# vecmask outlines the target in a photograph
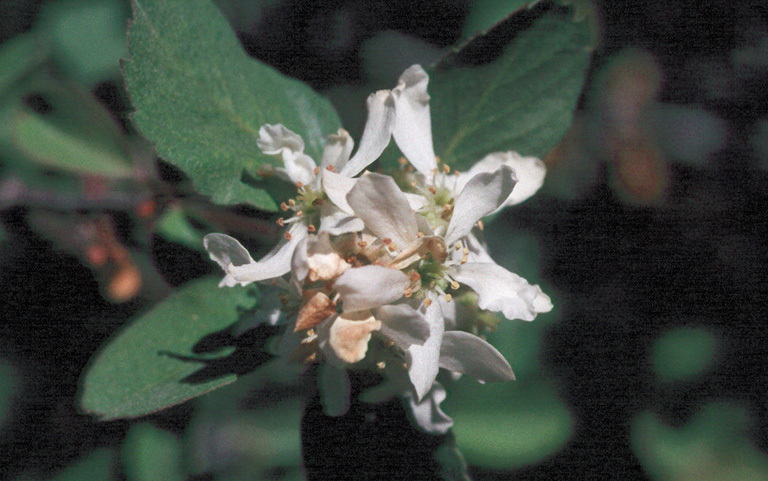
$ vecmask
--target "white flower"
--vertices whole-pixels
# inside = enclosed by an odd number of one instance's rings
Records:
[[[204,240],[204,245],[211,258],[219,264],[226,274],[220,285],[231,287],[237,284],[246,285],[252,282],[272,279],[287,274],[291,268],[291,259],[296,246],[311,232],[318,230],[316,224],[319,220],[319,230],[335,235],[362,230],[363,224],[333,203],[324,201],[326,196],[322,189],[320,172],[341,171],[340,175],[333,176],[347,180],[378,158],[389,142],[394,126],[395,101],[390,91],[381,91],[368,96],[368,118],[358,150],[352,158],[353,141],[345,129],[339,129],[337,133],[328,137],[324,150],[321,164],[319,168],[313,159],[304,153],[305,146],[301,137],[282,125],[264,125],[259,129],[258,146],[265,154],[279,156],[285,167],[261,169],[261,174],[267,174],[271,169],[280,177],[296,184],[300,193],[297,199],[281,205],[284,211],[292,210],[296,215],[288,220],[279,219],[280,224],[292,224],[277,246],[258,262],[254,261],[247,251],[236,239],[224,234],[208,234]]]

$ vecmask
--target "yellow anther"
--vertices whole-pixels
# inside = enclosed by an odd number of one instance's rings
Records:
[[[465,247],[465,248],[462,249],[462,252],[464,256],[466,256],[470,253],[469,249]]]
[[[292,207],[296,205],[296,201],[295,203],[294,199],[289,199],[288,201],[288,205]]]
[[[455,245],[455,250],[457,250],[457,251],[461,249],[462,248],[462,244],[459,242],[458,241]]]
[[[450,168],[447,164],[443,164],[443,170],[446,174],[450,173]]]
[[[424,305],[427,307],[428,307],[432,304],[432,300],[430,298],[426,298],[424,301]]]
[[[440,164],[442,161],[440,157],[439,156],[435,156],[435,160],[437,164]]]
[[[466,264],[468,262],[468,258],[465,256],[464,258],[463,256],[460,262],[462,264]]]
[[[447,302],[451,302],[452,298],[452,296],[449,292],[448,294],[445,294],[445,301]]]
[[[381,362],[376,363],[377,368],[380,369],[384,369],[386,367],[386,363],[383,361],[379,361]]]
[[[479,220],[477,223],[478,228],[482,231],[484,230],[484,224],[482,220]]]
[[[316,166],[313,170],[314,174],[317,175],[320,173],[320,167],[318,167]]]
[[[451,288],[454,290],[455,290],[459,289],[460,285],[457,281],[453,281],[451,284]]]
[[[384,245],[389,245],[392,241],[392,239],[390,238],[383,238],[382,241]]]

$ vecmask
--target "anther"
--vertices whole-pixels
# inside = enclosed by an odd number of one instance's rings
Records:
[[[282,202],[280,205],[281,210],[283,211],[287,211],[289,207],[288,206],[285,202]]]
[[[365,241],[360,241],[356,244],[361,248],[365,248],[367,246],[367,242]]]
[[[406,288],[404,291],[403,296],[407,298],[410,298],[413,294],[413,290],[410,288]]]
[[[392,239],[390,238],[383,238],[382,241],[384,245],[389,245],[392,241]]]
[[[296,201],[295,203],[294,199],[289,199],[288,201],[288,205],[292,207],[296,205]]]
[[[454,290],[455,290],[459,289],[460,285],[457,281],[453,281],[451,284],[451,288]]]
[[[288,240],[290,240],[292,237],[292,235],[288,232],[287,231],[284,235],[284,238]]]
[[[482,220],[479,220],[477,223],[478,228],[482,231],[484,230],[484,224]]]
[[[470,252],[468,248],[464,247],[466,248],[463,248],[462,253],[464,256],[467,256],[469,253]]]
[[[437,164],[440,164],[442,161],[440,157],[439,156],[435,156],[435,160]]]
[[[443,164],[443,170],[446,174],[450,173],[450,168],[447,164]]]
[[[455,245],[455,250],[457,250],[457,251],[461,249],[462,245],[460,242],[457,242]]]
[[[386,367],[386,363],[383,361],[379,361],[381,362],[376,363],[377,368],[380,369],[384,369]]]
[[[417,238],[419,238],[419,239],[423,237],[424,237],[424,233],[420,232],[417,233]]]
[[[326,166],[326,170],[333,172],[335,171],[335,166],[331,164],[331,165]]]
[[[276,222],[279,226],[283,227],[285,225],[284,223],[284,219],[283,217],[279,217]]]
[[[414,171],[414,169],[412,165],[407,165],[405,168],[406,172],[409,173],[413,173]]]
[[[449,292],[448,294],[445,294],[445,301],[447,302],[451,302],[452,298],[452,296]]]
[[[296,186],[299,190],[303,189],[304,185],[302,182],[296,182]]]
[[[309,224],[307,228],[308,232],[312,233],[316,232],[316,228],[313,224]]]
[[[460,262],[462,264],[466,264],[468,262],[468,258],[465,256],[463,257],[462,258]]]
[[[437,189],[433,186],[432,186],[428,189],[431,194],[435,195],[437,191]]]
[[[320,167],[317,167],[317,166],[313,169],[313,173],[316,175],[318,175],[320,172]]]
[[[427,307],[428,307],[432,304],[432,300],[430,298],[426,298],[424,301],[424,305]]]
[[[392,252],[394,252],[397,248],[397,247],[395,243],[391,243],[388,245],[388,249]]]
[[[299,217],[303,215],[304,214],[303,210],[299,210],[296,214],[297,217]]]
[[[408,164],[408,160],[404,157],[400,157],[398,160],[399,164],[403,166],[407,165]]]

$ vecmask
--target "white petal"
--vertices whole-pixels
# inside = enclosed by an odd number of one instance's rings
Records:
[[[346,369],[336,367],[330,364],[326,363],[320,366],[318,376],[318,385],[324,413],[328,416],[336,417],[344,415],[349,409],[350,384]]]
[[[410,379],[416,391],[417,401],[421,401],[431,388],[439,370],[440,347],[444,331],[444,322],[441,309],[438,302],[433,302],[425,311],[425,317],[430,329],[430,335],[423,345],[411,345],[407,351],[407,355],[409,367],[408,371]]]
[[[425,174],[430,174],[437,166],[433,147],[429,101],[430,97],[427,92],[428,76],[424,70],[418,65],[413,65],[402,74],[396,87],[392,92],[396,101],[396,122],[393,134],[395,141],[402,152],[417,170]]]
[[[325,170],[322,170],[322,186],[323,190],[334,204],[340,209],[348,214],[353,215],[354,213],[352,209],[347,202],[346,197],[354,186],[357,180],[346,176]]]
[[[546,167],[543,161],[535,157],[524,157],[514,151],[498,152],[489,154],[471,168],[468,172],[461,174],[458,180],[460,186],[473,176],[482,172],[491,172],[496,170],[502,165],[507,165],[513,169],[518,181],[510,195],[500,208],[521,203],[535,194],[543,184],[546,173]]]
[[[285,169],[275,169],[278,171],[283,170],[291,182],[299,182],[309,185],[314,178],[315,162],[303,152],[304,148],[304,143],[300,136],[280,124],[275,125],[265,124],[259,130],[259,138],[256,142],[263,153],[270,155],[280,155],[285,165]]]
[[[395,102],[391,92],[383,90],[370,95],[367,100],[368,112],[368,117],[357,152],[341,170],[341,174],[351,177],[356,175],[378,158],[389,143],[395,123]]]
[[[446,434],[453,425],[452,419],[444,413],[440,407],[440,403],[444,401],[446,397],[446,392],[442,385],[436,382],[430,392],[418,403],[411,391],[405,392],[405,397],[410,407],[414,423],[425,432],[435,435],[439,435]]]
[[[351,266],[336,250],[332,244],[328,232],[319,232],[316,236],[311,236],[308,245],[308,254],[307,265],[309,269],[309,279],[312,283],[318,280],[327,281],[337,277]]]
[[[328,204],[322,205],[320,211],[321,217],[319,230],[335,236],[347,233],[362,231],[365,227],[363,221],[343,211],[334,205]]]
[[[421,313],[410,306],[403,304],[396,305],[387,305],[374,309],[373,313],[376,319],[382,321],[381,334],[393,341],[402,349],[404,350],[414,344],[421,345],[428,339],[430,332],[429,326]]]
[[[339,128],[336,134],[329,135],[326,139],[326,143],[323,151],[323,155],[321,163],[321,167],[324,169],[328,166],[334,166],[335,170],[340,171],[348,161],[355,142],[344,128]]]
[[[301,241],[299,241],[294,250],[291,260],[291,269],[290,271],[293,278],[298,281],[303,282],[307,276],[309,271],[308,260],[308,250],[309,236],[305,236]]]
[[[334,284],[334,288],[341,297],[344,311],[352,311],[369,309],[392,303],[402,297],[405,290],[410,284],[408,276],[402,272],[397,270],[379,266],[370,265],[357,268],[350,268],[337,278]]]
[[[210,258],[216,262],[226,271],[233,265],[239,266],[255,262],[245,248],[235,239],[225,234],[217,233],[213,233],[205,236],[203,241],[205,249],[208,251]]]
[[[516,180],[514,173],[510,167],[504,165],[493,172],[480,173],[468,181],[457,198],[454,208],[453,214],[445,235],[447,244],[452,245],[458,240],[468,234],[478,220],[494,211],[505,202],[514,188]]]
[[[533,320],[538,313],[549,312],[553,306],[548,296],[544,294],[538,285],[531,285],[523,278],[494,263],[468,263],[463,265],[458,265],[451,268],[449,274],[457,281],[467,285],[478,294],[478,305],[481,309],[485,309],[496,312],[502,312],[507,319],[521,319],[527,321]]]
[[[290,272],[292,259],[295,248],[307,236],[307,227],[301,223],[293,223],[288,232],[290,239],[283,237],[276,247],[260,261],[247,264],[240,266],[230,266],[227,271],[237,282],[243,285],[256,281],[278,277]]]
[[[355,185],[347,196],[347,201],[357,217],[362,219],[368,229],[381,239],[390,238],[401,249],[411,245],[416,241],[418,232],[416,220],[407,199],[397,185],[392,177],[368,172],[358,179]]]
[[[454,372],[458,372],[469,375],[482,382],[497,382],[514,380],[514,375],[508,362],[493,346],[479,337],[463,331],[449,331],[444,334],[440,352],[440,367]]]
[[[426,197],[422,195],[404,192],[404,194],[412,210],[417,211],[426,205],[427,205],[428,201]]]
[[[328,344],[336,358],[344,363],[351,364],[361,361],[365,356],[373,332],[381,328],[382,323],[373,317],[369,310],[342,313],[335,317],[329,331],[329,340]]]

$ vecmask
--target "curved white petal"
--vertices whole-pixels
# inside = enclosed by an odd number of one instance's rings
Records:
[[[354,145],[354,141],[345,129],[339,128],[336,134],[327,136],[320,167],[324,169],[329,166],[333,166],[339,172],[346,164],[349,159]]]
[[[510,167],[503,165],[494,172],[486,172],[478,174],[468,181],[457,198],[454,208],[452,217],[445,235],[447,244],[452,245],[458,240],[468,234],[478,220],[494,211],[506,201],[515,186],[516,179],[514,173]]]
[[[291,262],[296,246],[307,236],[307,227],[300,223],[294,223],[287,233],[290,237],[290,240],[283,237],[276,247],[261,260],[257,262],[253,262],[239,266],[235,265],[230,265],[225,271],[238,283],[242,285],[246,285],[252,282],[279,277],[291,271]]]
[[[347,233],[362,231],[365,227],[363,221],[343,211],[334,205],[326,204],[321,207],[320,212],[321,218],[319,231],[326,232],[331,235],[339,235]]]
[[[457,281],[471,287],[478,295],[478,306],[482,309],[498,312],[502,312],[507,319],[521,319],[527,321],[533,320],[538,313],[549,312],[553,306],[548,296],[544,294],[538,285],[531,285],[523,278],[494,263],[466,263],[468,264],[453,266],[448,273]]]
[[[395,101],[390,91],[383,90],[372,94],[367,98],[368,117],[357,152],[341,170],[341,174],[351,177],[356,175],[378,158],[389,143],[395,124]]]
[[[439,405],[446,399],[446,392],[440,383],[435,382],[432,389],[421,401],[417,401],[412,391],[406,391],[404,396],[409,404],[414,423],[421,429],[429,434],[438,435],[446,434],[453,425],[452,419],[443,412]]]
[[[408,276],[399,270],[373,265],[347,269],[334,283],[334,288],[341,297],[343,311],[352,311],[370,309],[391,303],[403,297],[403,293],[410,283]]]
[[[255,262],[245,248],[234,238],[225,234],[217,233],[213,233],[205,236],[203,242],[205,248],[209,254],[210,258],[219,264],[225,272],[233,265],[239,266]]]
[[[399,79],[398,85],[391,91],[395,98],[396,112],[396,121],[393,133],[395,141],[402,152],[418,171],[429,175],[437,166],[433,147],[429,101],[430,97],[427,92],[428,76],[420,65],[413,65],[404,72]]]
[[[440,367],[455,372],[466,374],[484,382],[497,382],[514,380],[514,375],[508,362],[493,346],[479,337],[463,331],[449,331],[444,334],[440,352]]]
[[[336,417],[344,415],[349,410],[350,383],[347,374],[346,369],[340,368],[324,362],[319,368],[318,379],[318,386],[324,413],[328,416]]]
[[[303,283],[309,271],[308,260],[308,250],[309,236],[306,236],[297,243],[291,258],[291,269],[290,271],[293,278],[298,281]]]
[[[304,148],[304,143],[300,136],[280,124],[273,125],[265,124],[259,130],[259,137],[257,143],[262,152],[268,155],[280,155],[284,163],[285,169],[276,168],[275,170],[284,172],[291,182],[300,182],[306,185],[310,184],[315,177],[314,170],[316,166],[315,162],[303,152]]]
[[[429,326],[421,313],[417,310],[406,304],[400,304],[396,305],[385,305],[373,310],[374,317],[381,321],[382,325],[380,330],[381,334],[393,341],[403,350],[414,344],[421,345],[428,339],[430,332]]]
[[[417,211],[429,203],[426,197],[420,194],[416,194],[405,192],[403,192],[412,210]]]
[[[416,391],[417,401],[421,401],[431,388],[439,370],[440,347],[444,331],[444,322],[439,302],[433,302],[430,306],[426,308],[425,317],[430,330],[429,338],[421,345],[411,345],[407,351],[409,377]]]
[[[535,194],[543,184],[546,173],[546,167],[543,161],[535,157],[525,157],[514,151],[489,153],[465,173],[460,174],[457,180],[459,189],[473,176],[479,173],[496,171],[501,165],[507,165],[513,169],[518,181],[510,195],[500,208],[518,204],[526,200]]]
[[[417,240],[418,231],[415,217],[406,197],[391,177],[369,172],[359,178],[347,196],[347,201],[357,217],[362,219],[368,229],[381,239],[389,238],[401,249],[411,245]]]
[[[322,188],[332,202],[340,209],[350,215],[355,215],[348,203],[346,197],[354,186],[357,180],[346,176],[326,170],[322,170]]]

